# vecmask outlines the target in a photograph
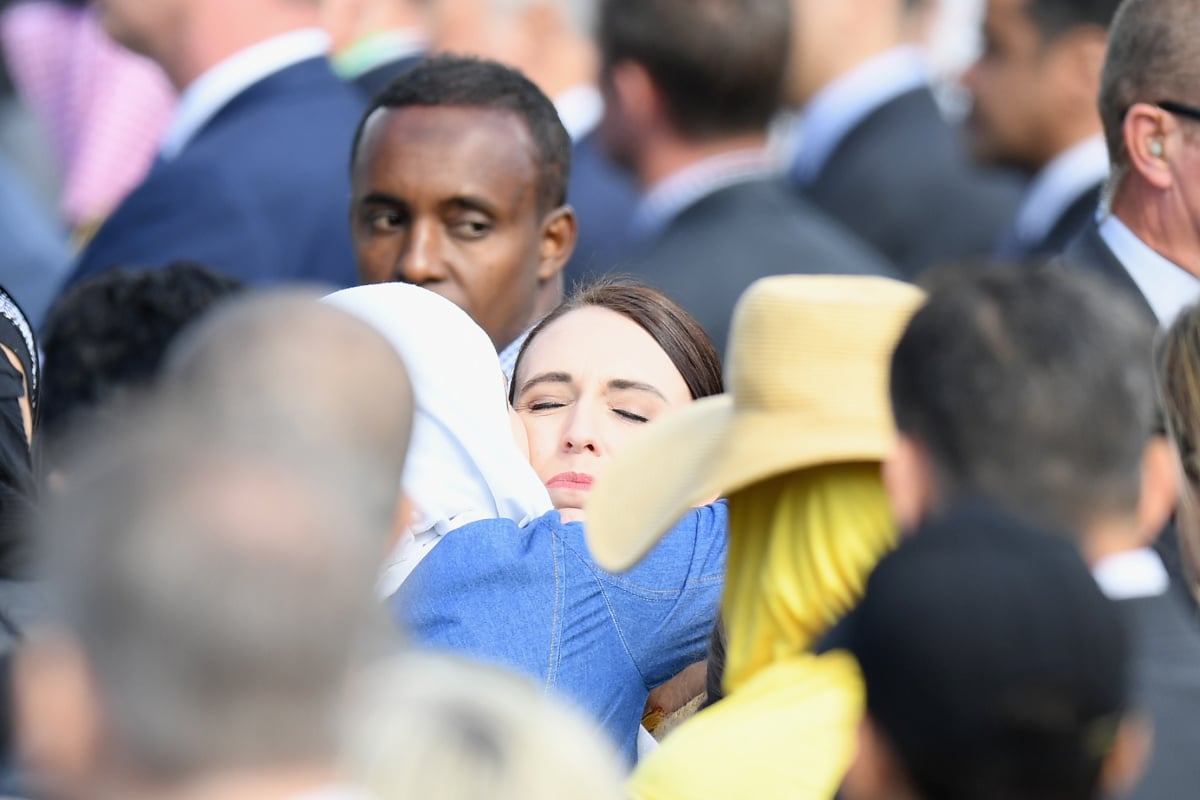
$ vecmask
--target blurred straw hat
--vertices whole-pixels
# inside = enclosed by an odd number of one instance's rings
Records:
[[[594,487],[587,504],[587,538],[596,562],[614,572],[630,568],[691,508],[717,495],[723,495],[777,475],[823,463],[882,460],[892,444],[894,431],[887,389],[890,358],[903,330],[925,297],[922,291],[908,284],[881,277],[788,275],[759,280],[746,291],[735,309],[726,364],[726,394],[700,400],[654,423],[616,456]]]

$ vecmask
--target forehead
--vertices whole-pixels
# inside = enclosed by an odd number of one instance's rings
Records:
[[[443,198],[475,196],[506,203],[532,200],[536,194],[538,175],[534,142],[525,122],[515,112],[475,108],[413,106],[400,109],[378,109],[366,123],[354,170],[355,193],[379,191],[404,197]]]
[[[593,379],[604,381],[619,379],[650,383],[665,391],[679,387],[687,394],[686,384],[667,354],[647,331],[624,315],[603,307],[588,306],[569,312],[546,327],[531,343],[522,360],[519,381],[547,371],[565,372],[579,379]]]

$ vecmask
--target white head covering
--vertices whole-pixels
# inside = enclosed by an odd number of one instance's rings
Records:
[[[384,573],[381,590],[391,595],[441,536],[478,520],[504,518],[524,525],[553,509],[547,490],[513,440],[501,368],[493,344],[481,328],[460,308],[436,294],[412,285],[393,283],[351,288],[328,296],[325,301],[371,324],[393,344],[406,364],[415,394],[414,427],[403,480],[404,490],[416,505],[414,522]]]

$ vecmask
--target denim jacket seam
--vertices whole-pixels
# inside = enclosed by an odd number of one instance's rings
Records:
[[[560,538],[556,531],[551,531],[551,546],[554,577],[554,598],[551,625],[551,634],[547,668],[546,689],[550,690],[556,683],[557,663],[560,635],[560,604],[562,596],[562,578],[559,551]]]

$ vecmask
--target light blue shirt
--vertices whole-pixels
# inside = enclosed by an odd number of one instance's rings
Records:
[[[923,52],[917,46],[902,46],[868,60],[833,81],[816,94],[804,107],[797,123],[795,147],[797,152],[792,168],[793,175],[804,185],[815,180],[839,145],[853,130],[876,110],[891,101],[913,90],[930,85],[930,72]]]
[[[395,618],[415,643],[509,668],[536,680],[546,690],[575,703],[607,730],[632,764],[635,759],[638,731],[649,691],[705,657],[720,602],[728,547],[728,508],[724,501],[693,510],[634,568],[620,575],[606,572],[593,561],[586,544],[583,523],[564,524],[554,510],[522,529],[509,520],[489,520],[471,524],[445,535],[390,601]]]
[[[1040,241],[1049,234],[1054,224],[1080,196],[1097,184],[1106,180],[1109,174],[1109,159],[1103,134],[1096,134],[1063,151],[1039,172],[1028,189],[1015,221],[1015,232],[1020,242],[1030,246]]]

